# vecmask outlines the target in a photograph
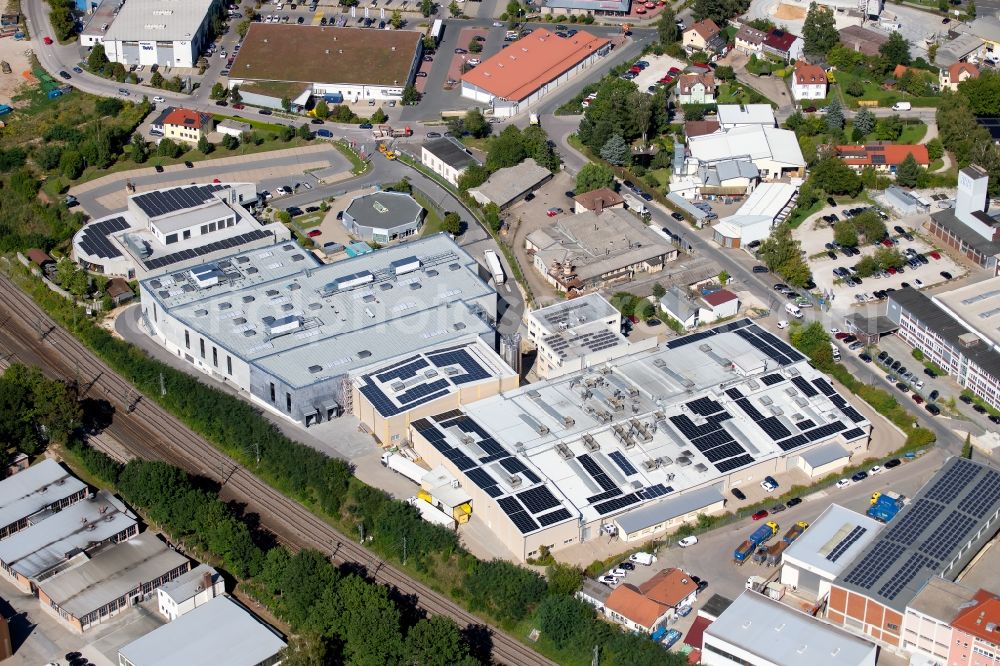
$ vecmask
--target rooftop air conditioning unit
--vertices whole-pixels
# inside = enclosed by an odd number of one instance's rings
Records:
[[[569,460],[575,457],[574,456],[573,453],[565,443],[560,442],[556,447],[557,454],[564,460]]]
[[[522,480],[521,476],[517,474],[512,474],[508,479],[508,483],[512,489],[519,488],[522,484]]]

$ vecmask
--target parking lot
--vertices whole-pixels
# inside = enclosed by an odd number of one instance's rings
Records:
[[[928,263],[919,262],[914,268],[906,264],[901,271],[881,277],[877,276],[861,279],[860,284],[850,286],[840,277],[834,274],[834,270],[847,270],[856,265],[863,257],[873,255],[876,250],[886,245],[859,245],[852,256],[848,256],[845,250],[830,246],[834,240],[833,228],[820,218],[832,212],[826,209],[812,222],[803,223],[795,231],[795,236],[802,244],[802,248],[808,257],[817,290],[832,296],[832,303],[839,309],[845,309],[857,303],[874,302],[880,300],[872,292],[911,286],[920,289],[941,284],[949,280],[941,272],[951,275],[951,279],[957,279],[966,273],[965,269],[912,229],[901,227],[913,240],[909,240],[892,227],[900,226],[890,219],[886,222],[894,247],[907,258],[908,251],[913,255],[923,255]],[[843,210],[839,208],[834,212],[844,220]]]
[[[685,70],[686,63],[667,55],[656,55],[651,53],[640,58],[649,65],[635,77],[633,81],[640,91],[651,92],[648,88],[655,87],[659,80],[669,73],[671,68],[677,69],[677,75]],[[673,78],[676,80],[676,73]]]

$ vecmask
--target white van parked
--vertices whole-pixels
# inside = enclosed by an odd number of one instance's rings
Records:
[[[796,318],[802,318],[803,316],[802,312],[798,306],[793,303],[787,303],[785,306],[785,311],[792,316]]]
[[[911,110],[912,106],[911,102],[897,102],[892,106],[892,110],[897,111],[904,111]]]
[[[834,361],[841,361],[841,356],[839,350],[835,344],[831,342],[832,357]]]

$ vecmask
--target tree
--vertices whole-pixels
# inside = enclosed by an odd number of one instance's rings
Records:
[[[62,154],[60,158],[59,169],[63,176],[71,180],[77,179],[82,173],[85,167],[85,162],[82,155],[78,150],[72,149],[66,149]]]
[[[905,187],[915,187],[919,178],[921,172],[921,168],[911,152],[904,159],[897,168],[896,175],[896,182]]]
[[[834,241],[841,245],[848,247],[856,247],[858,244],[858,236],[856,228],[851,220],[845,219],[837,222],[834,226]]]
[[[456,237],[461,231],[461,219],[458,213],[452,212],[446,212],[442,221],[442,229],[446,232]]]
[[[903,132],[903,124],[901,119],[898,115],[894,115],[878,120],[875,129],[876,138],[881,141],[897,141]]]
[[[214,150],[214,145],[210,143],[206,135],[202,134],[197,144],[197,148],[201,153],[206,155],[210,153]]]
[[[404,88],[401,100],[403,105],[414,105],[418,103],[420,99],[420,95],[413,84],[409,84]]]
[[[843,129],[845,121],[843,109],[839,100],[835,98],[828,104],[825,120],[828,130],[832,133],[839,134]]]
[[[299,126],[296,132],[299,138],[301,138],[305,140],[309,140],[313,138],[312,132],[308,124],[303,123],[303,124]]]
[[[323,119],[325,120],[330,114],[329,106],[323,99],[319,99],[316,103],[313,110],[314,114],[317,118]]]
[[[155,88],[162,88],[164,84],[164,79],[160,72],[156,70],[152,75],[150,79],[150,85]]]
[[[229,91],[229,99],[231,103],[237,104],[242,102],[242,96],[239,90],[239,86],[233,86]]]
[[[164,138],[159,141],[157,148],[157,155],[163,157],[175,158],[180,156],[183,152],[183,149],[175,142],[172,139]]]
[[[144,163],[149,158],[149,146],[141,134],[135,132],[130,143],[131,153],[131,158],[135,163],[140,164]]]
[[[652,287],[652,294],[658,299],[662,298],[666,293],[666,288],[661,284],[657,282]]]
[[[961,453],[961,457],[968,459],[972,458],[973,451],[973,447],[971,441],[971,433],[967,433],[962,449]]]
[[[527,157],[527,153],[520,130],[516,126],[510,125],[503,130],[490,144],[485,166],[492,172],[502,168],[512,167],[518,164]]]
[[[87,60],[88,67],[92,72],[100,74],[109,63],[103,44],[97,44],[92,47]]]
[[[587,603],[571,595],[550,595],[543,600],[539,606],[537,615],[540,629],[543,635],[560,649],[577,641],[591,628],[594,617],[594,608]]]
[[[621,135],[616,134],[611,136],[602,148],[600,153],[601,157],[610,163],[619,166],[624,166],[631,163],[631,149]]]
[[[876,119],[872,111],[866,108],[862,108],[856,113],[853,124],[855,136],[867,137],[874,129],[876,124]]]
[[[431,0],[421,0],[420,5],[420,9],[421,13],[425,18],[430,17],[435,10],[435,3]]]
[[[804,353],[820,367],[831,368],[833,363],[830,336],[820,321],[814,321],[804,325],[798,322],[789,330],[789,339],[792,345]]]
[[[464,590],[474,610],[485,610],[502,623],[519,621],[527,616],[533,606],[545,596],[546,586],[544,579],[537,573],[500,559],[496,559],[489,561],[477,561],[463,580]]]
[[[354,574],[344,579],[338,587],[339,606],[336,618],[337,632],[344,640],[347,663],[369,666],[393,666],[402,662],[403,643],[400,628],[400,610],[389,596],[389,587],[370,584]]]
[[[227,95],[227,91],[225,86],[220,82],[216,82],[212,87],[210,94],[210,98],[216,100],[221,100],[225,99]]]
[[[815,2],[811,1],[802,30],[802,35],[804,42],[803,49],[806,54],[816,57],[826,56],[833,47],[839,43],[839,34],[836,27],[833,13],[825,7],[821,7]]]
[[[124,103],[120,100],[116,98],[101,98],[96,101],[95,108],[96,112],[101,116],[114,117],[120,113],[124,107]]]
[[[897,31],[893,31],[888,38],[879,48],[879,52],[881,56],[881,64],[884,71],[891,72],[898,65],[909,65],[911,61],[908,41]]]
[[[801,256],[801,245],[792,235],[791,227],[786,223],[780,223],[771,233],[768,238],[761,243],[758,254],[769,268],[783,277],[794,286],[803,286],[811,277],[808,267]]]
[[[325,638],[321,636],[310,634],[300,634],[291,637],[286,648],[280,652],[281,664],[285,666],[324,666],[331,661],[328,656],[329,646]],[[268,552],[284,551],[276,548]]]
[[[994,70],[984,69],[979,77],[967,79],[959,84],[958,91],[968,101],[971,112],[977,116],[995,116],[1000,115],[1000,76]]]
[[[419,621],[408,631],[404,644],[405,663],[420,666],[474,666],[479,663],[469,655],[468,647],[455,623],[447,617],[438,615]]]
[[[935,160],[941,158],[944,152],[943,146],[940,138],[935,137],[935,138],[927,142],[926,146],[930,160]]]
[[[578,172],[576,182],[576,192],[578,195],[604,187],[611,187],[614,182],[614,174],[610,168],[604,165],[591,162],[583,166]]]
[[[281,98],[281,105],[282,109],[286,112],[291,112],[291,99],[287,96]]]
[[[471,109],[465,115],[463,121],[465,130],[475,138],[483,138],[488,137],[492,130],[492,126],[478,109]]]
[[[715,77],[722,81],[733,81],[736,77],[733,67],[726,65],[718,65],[715,71]]]
[[[494,233],[499,231],[502,225],[502,219],[500,215],[500,210],[498,205],[492,202],[484,206],[484,216],[487,224]]]
[[[222,137],[222,145],[225,149],[230,150],[234,150],[239,147],[240,142],[237,138],[231,135],[227,134]]]
[[[281,141],[286,142],[290,142],[296,135],[296,131],[294,127],[290,125],[282,125],[279,130],[279,134],[278,135]]]
[[[548,583],[548,590],[550,594],[557,595],[574,595],[582,586],[584,574],[583,570],[575,566],[556,562],[546,567],[546,576]]]
[[[464,192],[469,189],[477,187],[487,180],[490,174],[489,170],[482,166],[476,164],[472,164],[465,169],[459,177],[457,183],[460,191]]]
[[[861,191],[861,180],[853,170],[836,157],[827,157],[819,162],[813,170],[812,179],[815,185],[829,194],[855,196]]]
[[[860,81],[855,79],[850,82],[845,88],[845,92],[849,95],[855,97],[861,97],[864,93],[864,86]]]
[[[729,281],[730,277],[729,273],[724,270],[718,274],[717,278],[718,282],[722,285],[726,285]]]
[[[55,145],[44,146],[37,150],[34,156],[35,163],[43,170],[50,171],[58,168],[63,150],[61,146]]]
[[[456,1],[457,0],[452,0],[448,8],[450,13],[453,18],[461,17],[462,13],[462,9]]]
[[[397,9],[392,12],[389,22],[392,27],[397,30],[402,28],[404,21],[400,10]],[[428,2],[428,0],[423,0],[423,2]]]
[[[660,45],[665,46],[677,42],[679,38],[679,29],[676,20],[676,15],[672,7],[668,5],[663,11],[656,25]]]

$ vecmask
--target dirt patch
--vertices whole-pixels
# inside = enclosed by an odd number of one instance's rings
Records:
[[[11,74],[0,73],[0,103],[9,104],[19,88],[23,85],[36,83],[34,77],[26,78],[22,73],[30,71],[30,56],[32,52],[30,41],[18,41],[11,37],[0,38],[0,60],[6,61],[11,66]]]
[[[807,14],[807,10],[804,8],[783,3],[779,3],[775,15],[776,18],[786,20],[803,20]]]

